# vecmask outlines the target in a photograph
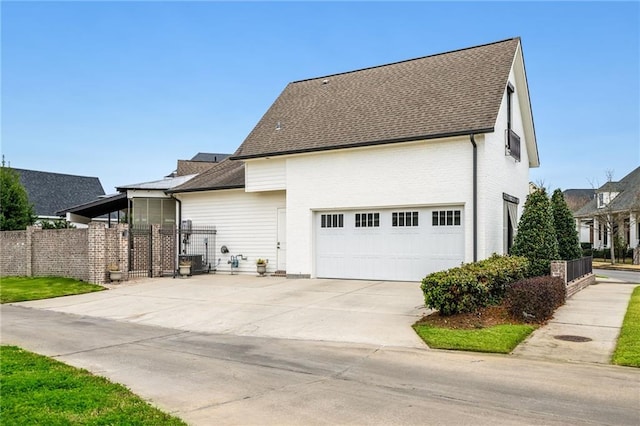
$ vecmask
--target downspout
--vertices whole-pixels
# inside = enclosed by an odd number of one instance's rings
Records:
[[[182,246],[182,233],[181,235],[182,229],[182,204],[181,200],[176,197],[175,198],[175,194],[171,194],[171,197],[176,200],[176,201],[178,205],[178,217],[177,224],[178,246],[179,250],[178,251],[178,255],[182,254],[181,253]]]
[[[473,261],[477,263],[477,145],[475,139],[475,135],[471,133],[470,137],[470,141],[473,147],[473,226]]]

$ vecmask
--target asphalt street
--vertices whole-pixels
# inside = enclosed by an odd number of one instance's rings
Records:
[[[594,269],[593,272],[597,276],[599,281],[607,281],[606,277],[623,282],[635,284],[640,284],[640,271],[622,271],[618,270],[598,269]]]
[[[531,360],[508,356],[449,352],[417,348],[405,348],[356,343],[312,341],[194,332],[4,304],[2,310],[2,344],[14,344],[104,376],[125,385],[154,404],[194,425],[229,424],[493,424],[564,424],[638,425],[640,421],[640,370],[606,365]]]

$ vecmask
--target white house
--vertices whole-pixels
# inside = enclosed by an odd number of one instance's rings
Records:
[[[592,247],[596,249],[610,248],[614,235],[618,234],[623,238],[626,246],[630,248],[640,247],[640,167],[637,167],[618,182],[611,181],[606,183],[599,188],[595,190],[595,196],[574,214],[581,241],[592,243]]]
[[[217,227],[218,245],[227,245],[231,254],[243,254],[239,271],[254,272],[256,258],[269,258],[268,272],[280,271],[290,277],[375,279],[418,281],[428,273],[508,251],[529,189],[529,168],[540,165],[520,38],[514,38],[494,43],[370,68],[289,83],[231,158],[170,191],[181,203],[181,219]]]

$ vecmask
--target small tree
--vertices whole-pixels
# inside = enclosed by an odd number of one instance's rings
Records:
[[[21,183],[18,173],[12,169],[3,165],[0,168],[0,230],[22,230],[34,223],[36,218],[34,212],[32,204],[29,203],[27,192]]]
[[[558,254],[560,259],[566,260],[579,259],[582,255],[582,251],[580,246],[578,234],[573,216],[568,206],[560,189],[556,189],[552,195],[551,202],[555,232],[558,245]]]
[[[558,258],[558,247],[553,222],[553,216],[549,199],[543,187],[529,194],[525,203],[523,213],[520,219],[511,254],[526,257],[530,263],[528,276],[534,276],[550,275],[550,261]]]

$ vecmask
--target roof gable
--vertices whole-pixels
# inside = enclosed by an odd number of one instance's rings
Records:
[[[56,216],[57,212],[66,208],[92,201],[105,194],[102,185],[97,177],[89,177],[21,169],[13,169],[19,174],[21,183],[26,189],[30,202],[34,205],[35,213],[39,216]]]
[[[495,43],[366,69],[290,83],[272,105],[233,156],[234,160],[397,142],[493,131],[503,94],[520,40],[514,38]]]
[[[195,177],[189,181],[168,191],[170,193],[194,192],[199,191],[218,190],[222,189],[243,188],[245,185],[245,170],[244,163],[240,161],[233,161],[229,159],[225,159],[219,163],[214,164],[211,168]]]

